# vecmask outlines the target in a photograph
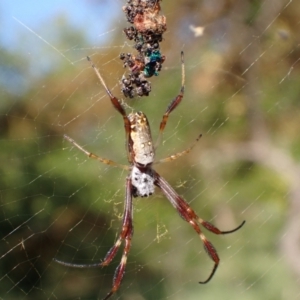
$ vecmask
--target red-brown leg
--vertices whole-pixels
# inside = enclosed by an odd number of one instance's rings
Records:
[[[244,225],[245,221],[235,229],[228,231],[221,231],[210,223],[199,218],[192,208],[188,204],[183,198],[179,196],[176,192],[169,184],[165,179],[161,177],[158,173],[153,170],[155,178],[155,185],[159,187],[162,191],[166,197],[184,220],[191,224],[191,225],[198,234],[202,241],[205,249],[210,258],[214,261],[214,266],[208,278],[204,281],[198,282],[204,284],[211,280],[217,269],[220,260],[216,250],[212,244],[206,238],[199,227],[198,222],[202,225],[208,230],[216,234],[226,234],[231,233],[239,229]]]
[[[115,97],[107,86],[98,69],[89,57],[87,57],[87,59],[91,64],[91,65],[100,81],[106,92],[110,98],[111,101],[116,110],[122,115],[124,123],[126,138],[126,148],[127,152],[128,160],[131,164],[132,160],[132,159],[129,152],[128,146],[129,136],[131,128],[130,127],[130,123],[125,110],[124,108],[118,99],[118,98]]]
[[[121,232],[118,239],[112,248],[110,249],[102,262],[94,264],[74,264],[61,261],[54,259],[53,260],[62,265],[70,267],[85,268],[106,266],[112,261],[120,247],[121,243],[125,240],[125,244],[121,261],[119,265],[116,269],[114,276],[112,289],[106,296],[103,300],[106,300],[118,290],[125,272],[128,254],[130,250],[131,245],[131,241],[133,233],[133,225],[132,221],[133,217],[132,202],[132,189],[131,178],[128,176],[126,179],[126,193],[123,219]]]
[[[184,63],[184,54],[182,50],[181,55],[182,75],[182,80],[180,92],[170,103],[166,111],[163,116],[162,120],[160,124],[160,130],[158,139],[156,143],[156,147],[157,147],[161,140],[163,132],[167,123],[169,115],[180,103],[183,97],[184,93],[185,76]]]
[[[122,229],[119,238],[115,244],[110,250],[101,264],[103,266],[108,265],[112,260],[116,254],[120,246],[122,241],[125,240],[125,244],[121,261],[115,272],[113,281],[113,285],[111,290],[106,296],[103,300],[106,300],[118,290],[120,286],[125,271],[127,260],[128,254],[130,250],[131,245],[131,241],[133,233],[133,226],[132,221],[133,217],[132,202],[132,187],[131,178],[128,176],[126,179],[126,193],[125,206],[123,218]]]

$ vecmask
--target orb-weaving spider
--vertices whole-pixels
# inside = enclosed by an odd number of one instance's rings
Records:
[[[184,151],[178,153],[161,160],[154,162],[155,147],[153,145],[149,124],[146,115],[141,112],[131,113],[127,115],[125,109],[118,99],[114,96],[106,85],[99,71],[89,58],[91,64],[116,110],[121,114],[123,118],[126,136],[127,153],[130,166],[124,165],[120,165],[110,160],[102,158],[86,150],[79,145],[71,138],[66,135],[63,137],[88,156],[108,165],[114,165],[130,171],[126,179],[125,198],[124,211],[121,231],[117,240],[107,254],[102,262],[93,264],[73,264],[53,259],[57,262],[65,266],[82,268],[107,266],[114,258],[122,242],[125,241],[125,244],[121,261],[116,269],[111,290],[103,300],[106,300],[118,290],[124,274],[128,255],[131,245],[131,241],[133,234],[133,220],[132,197],[147,197],[154,193],[155,186],[159,187],[163,193],[177,211],[182,218],[190,224],[197,233],[202,241],[205,249],[210,258],[214,261],[214,266],[208,278],[204,281],[198,282],[204,284],[210,281],[217,269],[220,260],[216,250],[212,244],[206,238],[200,228],[200,224],[205,228],[215,234],[228,234],[236,231],[244,225],[245,220],[235,229],[228,231],[221,231],[210,223],[198,217],[194,211],[184,199],[176,193],[166,180],[162,177],[152,168],[152,164],[170,161],[174,160],[183,155],[189,153],[201,136],[201,134],[192,146]],[[183,51],[181,54],[182,76],[182,82],[180,92],[171,102],[163,116],[160,126],[159,141],[166,125],[169,115],[179,104],[183,98],[185,77],[183,57]]]

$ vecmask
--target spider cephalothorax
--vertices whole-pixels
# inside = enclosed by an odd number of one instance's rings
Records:
[[[133,166],[131,170],[131,180],[133,188],[132,194],[134,198],[139,196],[142,197],[147,197],[153,194],[154,192],[155,187],[154,182],[154,176],[153,172],[151,168],[140,169],[139,167]]]

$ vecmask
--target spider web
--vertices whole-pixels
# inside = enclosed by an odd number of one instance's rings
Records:
[[[202,133],[203,137],[187,157],[154,167],[193,208],[201,218],[211,222],[222,230],[230,230],[246,220],[245,226],[233,234],[220,236],[204,231],[217,250],[222,261],[213,279],[206,285],[197,284],[208,276],[213,265],[192,227],[182,220],[159,191],[148,199],[134,199],[134,234],[125,275],[121,286],[113,299],[300,299],[299,181],[300,177],[299,100],[299,26],[300,6],[298,1],[209,1],[162,1],[162,7],[169,28],[160,47],[167,59],[159,76],[152,79],[152,91],[149,97],[127,101],[128,109],[140,110],[147,113],[155,140],[161,118],[169,102],[179,91],[181,79],[180,50],[185,51],[186,90],[183,102],[171,115],[156,155],[158,159],[185,149]],[[123,0],[108,1],[88,1],[75,4],[68,1],[51,2],[51,6],[26,1],[26,9],[19,11],[14,6],[2,4],[2,24],[7,30],[1,32],[1,141],[1,201],[0,205],[1,237],[0,255],[1,271],[0,299],[102,299],[111,288],[115,269],[120,262],[122,249],[109,267],[95,269],[75,269],[58,265],[52,258],[74,263],[95,263],[101,260],[116,240],[122,220],[126,172],[93,161],[62,138],[65,133],[86,149],[101,156],[126,164],[123,121],[111,104],[86,59],[88,54],[97,66],[114,94],[121,98],[119,81],[125,71],[119,58],[121,52],[134,52],[121,31],[126,25],[122,11]],[[38,13],[36,19],[30,10]]]

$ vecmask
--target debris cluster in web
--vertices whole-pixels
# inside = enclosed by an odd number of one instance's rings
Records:
[[[167,29],[165,16],[160,14],[160,0],[128,0],[126,5],[123,7],[127,20],[131,25],[123,30],[127,38],[135,43],[133,47],[137,50],[137,54],[127,53],[120,53],[120,59],[124,62],[124,67],[129,69],[129,74],[123,77],[121,81],[122,85],[121,89],[125,97],[130,98],[137,96],[148,96],[151,91],[151,84],[147,79],[154,75],[157,76],[162,67],[162,65],[165,60],[165,56],[161,54],[160,47],[160,43],[163,39],[163,34]]]

